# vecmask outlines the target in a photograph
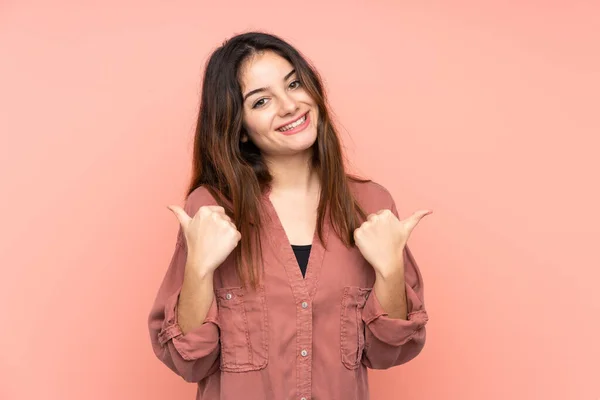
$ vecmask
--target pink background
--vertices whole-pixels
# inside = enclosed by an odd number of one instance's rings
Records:
[[[147,314],[173,249],[177,224],[167,204],[181,204],[189,173],[192,139],[202,67],[212,49],[234,33],[262,28],[290,40],[315,63],[324,77],[354,169],[379,181],[393,193],[402,217],[424,207],[435,210],[415,231],[410,242],[424,275],[430,321],[426,348],[415,361],[392,370],[370,372],[374,400],[411,399],[441,400],[558,399],[600,399],[599,184],[600,3],[589,1],[439,1],[419,2],[397,1],[260,1],[5,1],[0,2],[0,219],[1,313],[0,399],[194,399],[195,387],[170,372],[152,354],[146,323]]]

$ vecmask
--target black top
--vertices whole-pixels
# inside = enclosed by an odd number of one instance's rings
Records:
[[[303,276],[305,277],[307,266],[308,261],[311,249],[311,245],[292,245],[292,247]]]

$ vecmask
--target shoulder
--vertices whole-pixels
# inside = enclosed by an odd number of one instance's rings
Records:
[[[382,209],[391,209],[395,207],[393,198],[388,189],[378,182],[371,180],[364,182],[357,181],[349,178],[349,187],[358,202],[365,210],[368,213],[376,212]]]
[[[198,211],[200,207],[210,205],[219,205],[215,198],[208,189],[204,186],[200,186],[194,190],[186,197],[184,209],[188,214],[188,215],[192,216]]]

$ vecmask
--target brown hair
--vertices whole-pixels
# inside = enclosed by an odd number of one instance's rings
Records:
[[[272,51],[284,58],[295,68],[298,78],[305,89],[318,105],[317,138],[313,147],[312,165],[318,173],[321,184],[321,194],[318,210],[317,230],[319,239],[323,242],[323,224],[327,208],[329,208],[332,226],[335,232],[347,246],[354,246],[353,232],[360,224],[360,218],[365,219],[365,213],[351,193],[348,180],[369,182],[346,173],[340,141],[330,116],[329,107],[319,74],[295,48],[277,36],[261,32],[249,32],[232,37],[212,53],[205,67],[200,105],[194,141],[192,176],[187,196],[200,186],[206,187],[235,223],[241,234],[240,245],[234,250],[237,263],[237,273],[244,287],[249,283],[255,288],[259,283],[260,247],[261,213],[260,198],[273,179],[258,148],[249,140],[243,144],[240,139],[245,132],[243,125],[243,101],[239,78],[240,67],[249,57],[267,51]]]

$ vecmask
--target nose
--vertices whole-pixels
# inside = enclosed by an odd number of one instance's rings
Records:
[[[289,114],[293,114],[297,111],[298,107],[298,103],[294,97],[286,94],[281,99],[281,105],[280,109],[282,114],[284,115]]]

